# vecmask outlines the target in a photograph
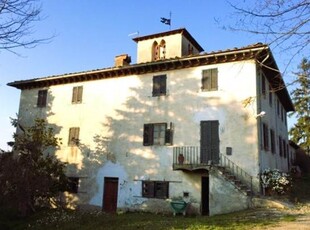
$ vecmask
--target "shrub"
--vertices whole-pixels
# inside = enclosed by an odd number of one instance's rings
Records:
[[[285,194],[289,192],[292,185],[292,180],[290,175],[281,171],[277,169],[265,169],[260,175],[262,186],[264,187],[265,191],[266,189],[270,189],[274,192],[279,195],[281,195]]]

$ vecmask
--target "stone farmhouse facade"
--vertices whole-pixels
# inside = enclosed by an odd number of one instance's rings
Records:
[[[21,90],[19,113],[20,122],[24,125],[31,125],[36,117],[44,118],[56,132],[56,136],[62,138],[62,143],[55,153],[59,159],[68,163],[67,174],[72,183],[71,190],[65,193],[65,199],[72,207],[85,206],[94,206],[109,212],[120,210],[142,210],[156,212],[171,212],[168,200],[183,199],[188,203],[186,212],[204,215],[213,215],[245,209],[251,206],[252,197],[262,192],[258,174],[267,168],[275,168],[285,171],[289,171],[292,164],[292,156],[289,147],[286,112],[295,110],[271,51],[267,45],[259,43],[243,47],[206,53],[186,29],[182,28],[165,32],[137,37],[133,39],[137,44],[137,63],[131,64],[130,56],[125,54],[115,57],[115,67],[13,82],[7,84]]]

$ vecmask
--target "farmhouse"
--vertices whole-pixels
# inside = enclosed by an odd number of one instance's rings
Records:
[[[141,210],[157,212],[171,212],[168,200],[182,199],[187,202],[187,212],[205,215],[212,215],[246,209],[251,205],[251,198],[262,191],[258,174],[267,168],[275,168],[285,171],[290,170],[292,160],[288,138],[286,113],[295,110],[271,51],[267,45],[259,43],[237,48],[206,53],[186,29],[182,28],[160,33],[137,37],[133,39],[137,44],[137,63],[132,65],[130,56],[126,54],[115,57],[115,66],[107,68],[75,73],[12,82],[7,85],[21,90],[19,117],[23,126],[31,125],[35,117],[44,118],[62,139],[62,144],[55,152],[58,158],[68,163],[67,175],[72,182],[72,188],[66,194],[66,200],[72,207],[83,206],[94,206],[113,213],[118,209],[129,210]]]

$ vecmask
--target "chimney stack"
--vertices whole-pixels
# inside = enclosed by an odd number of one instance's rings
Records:
[[[115,57],[115,67],[117,67],[128,66],[131,62],[131,57],[127,55],[129,54],[121,54],[123,55],[119,55]]]

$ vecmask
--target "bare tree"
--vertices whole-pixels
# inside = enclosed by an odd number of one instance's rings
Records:
[[[289,57],[288,64],[294,57],[294,56],[303,52],[303,56],[309,56],[310,32],[310,0],[261,0],[250,3],[247,1],[239,1],[236,3],[228,2],[235,11],[236,22],[234,25],[230,25],[230,29],[237,31],[249,32],[249,33],[262,35],[271,48],[280,50],[281,52],[285,51]]]
[[[39,43],[47,39],[35,39],[31,37],[32,32],[33,34],[32,25],[33,23],[40,20],[40,16],[41,10],[38,0],[0,0],[0,50],[5,50],[9,51],[14,52],[13,49],[20,47],[30,48],[34,47]]]

